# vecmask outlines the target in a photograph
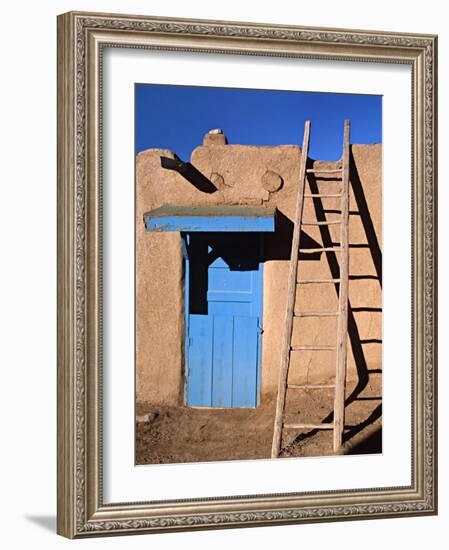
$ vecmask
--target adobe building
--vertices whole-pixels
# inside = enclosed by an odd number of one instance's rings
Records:
[[[287,297],[287,282],[293,225],[298,189],[301,149],[298,145],[266,146],[230,145],[222,133],[214,131],[205,135],[203,143],[192,152],[190,162],[184,163],[170,150],[152,149],[138,153],[136,164],[136,401],[159,405],[178,405],[214,407],[254,407],[276,395]],[[382,365],[381,223],[382,219],[381,145],[351,145],[349,239],[349,299],[347,393],[367,385],[376,377],[378,388]],[[338,255],[333,252],[316,252],[317,248],[339,244],[339,225],[307,226],[301,235],[300,248],[316,250],[300,252],[298,272],[301,278],[338,278]],[[292,360],[289,377],[291,383],[330,383],[335,377],[335,355],[306,352]],[[295,344],[336,345],[336,318],[295,318],[293,340]],[[298,286],[297,306],[303,311],[337,311],[338,297],[336,286],[315,284]],[[339,216],[340,198],[305,198],[303,220],[331,220]],[[338,194],[342,181],[324,175],[319,179],[308,173],[305,192]],[[340,167],[340,162],[310,161],[310,167],[328,169]]]

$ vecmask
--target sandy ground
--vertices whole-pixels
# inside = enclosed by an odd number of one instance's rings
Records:
[[[270,458],[275,404],[274,400],[267,400],[255,409],[220,409],[177,407],[156,407],[146,403],[138,403],[136,412],[141,421],[136,423],[136,464],[196,462]],[[381,387],[379,383],[370,384],[366,389],[346,406],[344,442],[341,452],[345,454],[379,453],[382,449]],[[294,395],[286,402],[286,421],[318,423],[331,420],[329,414],[332,410],[333,392],[327,389],[303,391],[300,397],[297,392],[288,392]],[[323,456],[332,454],[332,430],[297,431],[289,430],[284,432],[281,457]]]

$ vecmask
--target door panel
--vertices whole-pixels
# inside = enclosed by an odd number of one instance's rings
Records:
[[[215,263],[209,266],[209,291],[216,291],[251,292],[252,282],[252,276],[253,271],[244,271],[230,270],[230,267],[226,264],[218,266]]]
[[[232,380],[233,348],[233,316],[213,316],[213,350],[212,373],[212,406],[221,407],[232,407]]]
[[[233,402],[238,403],[240,407],[255,407],[257,404],[257,386],[255,383],[255,376],[254,365],[257,365],[258,359],[258,340],[259,336],[258,321],[257,317],[234,317],[233,359],[233,366],[232,389]]]
[[[213,318],[206,315],[190,315],[189,323],[190,343],[188,347],[188,365],[187,403],[191,405],[202,406],[211,406],[212,386],[212,374],[211,365],[212,361],[213,329]]]

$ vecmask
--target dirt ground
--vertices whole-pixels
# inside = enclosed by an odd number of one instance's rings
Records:
[[[136,412],[139,420],[136,424],[136,464],[197,462],[270,458],[275,406],[274,398],[264,402],[255,409],[225,409],[177,407],[155,407],[150,404],[138,403]],[[379,453],[382,448],[381,383],[379,375],[379,382],[371,381],[361,394],[354,398],[349,390],[345,412],[345,428],[342,454],[356,454]],[[312,423],[327,422],[333,418],[329,416],[333,407],[333,390],[290,391],[286,406],[286,422],[308,422]],[[332,454],[332,430],[319,430],[305,431],[285,430],[282,445],[281,457],[323,456]]]

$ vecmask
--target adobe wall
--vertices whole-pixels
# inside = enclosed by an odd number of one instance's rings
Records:
[[[136,382],[137,400],[160,404],[183,403],[184,285],[183,259],[179,233],[150,233],[145,231],[142,213],[165,204],[200,205],[235,204],[274,207],[281,213],[277,233],[265,235],[264,298],[263,306],[262,399],[276,392],[282,334],[285,314],[290,242],[299,175],[300,147],[292,145],[271,147],[232,145],[224,144],[221,135],[205,135],[205,143],[192,152],[191,163],[218,187],[215,193],[203,193],[175,171],[163,169],[160,164],[160,156],[174,157],[169,150],[151,149],[137,155],[136,168],[136,321]],[[352,145],[353,163],[351,170],[350,208],[350,268],[349,299],[351,304],[348,353],[348,392],[363,376],[369,380],[370,372],[381,370],[381,288],[379,278],[381,262],[381,145]],[[301,364],[292,363],[290,381],[295,382],[330,381],[334,375],[335,359],[333,352],[302,355]],[[336,322],[333,318],[295,319],[294,343],[308,343],[335,344]],[[301,285],[297,305],[304,311],[329,311],[338,307],[335,285]],[[335,255],[305,254],[300,257],[299,278],[329,278],[335,275]],[[339,226],[317,227],[306,227],[303,243],[307,248],[339,241]],[[315,219],[322,206],[329,210],[339,210],[340,199],[328,198],[321,201],[305,200],[304,219]],[[331,193],[338,191],[339,181],[315,181],[312,177],[310,184]],[[314,167],[334,168],[338,163],[314,162]],[[328,219],[338,216],[338,212],[327,212]]]

